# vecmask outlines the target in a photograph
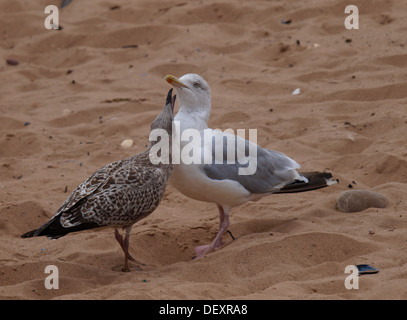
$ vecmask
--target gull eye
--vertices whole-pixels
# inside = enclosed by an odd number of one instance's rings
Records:
[[[200,83],[196,82],[192,85],[196,88],[200,88],[201,87]]]

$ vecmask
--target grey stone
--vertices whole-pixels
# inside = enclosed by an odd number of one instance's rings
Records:
[[[388,199],[383,195],[379,193],[371,191],[363,190],[351,190],[341,193],[335,205],[335,209],[339,211],[348,213],[351,212],[358,212],[363,211],[369,208],[383,208],[387,207],[388,203]]]

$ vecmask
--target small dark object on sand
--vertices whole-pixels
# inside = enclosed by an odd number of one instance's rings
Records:
[[[356,265],[356,266],[359,272],[359,275],[368,274],[374,274],[379,272],[379,270],[366,264],[365,264]]]
[[[19,64],[18,60],[12,59],[7,59],[6,61],[8,65],[12,65],[14,66]]]
[[[66,6],[71,3],[72,0],[62,0],[61,3],[60,7],[61,9],[65,7]]]

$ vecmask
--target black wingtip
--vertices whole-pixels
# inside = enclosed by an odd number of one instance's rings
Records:
[[[35,233],[37,230],[38,229],[33,229],[35,230],[32,230],[28,232],[21,235],[19,236],[22,238],[26,238],[33,237]]]
[[[20,238],[27,238],[41,236],[45,236],[50,238],[55,239],[62,237],[72,232],[82,231],[83,230],[100,228],[101,226],[94,222],[81,221],[81,223],[77,225],[70,227],[66,227],[62,226],[60,220],[60,216],[58,215],[52,218],[47,222],[43,225],[37,229],[35,229],[21,235]]]
[[[295,181],[285,186],[276,193],[296,193],[309,191],[327,187],[338,182],[338,181],[333,179],[332,174],[328,172],[300,172],[300,174],[308,179],[308,182],[300,181]]]

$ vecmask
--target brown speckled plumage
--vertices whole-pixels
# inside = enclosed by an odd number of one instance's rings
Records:
[[[149,150],[129,158],[111,163],[101,168],[75,189],[59,210],[61,225],[66,228],[73,227],[84,222],[90,222],[95,223],[99,226],[127,227],[145,217],[156,209],[164,193],[172,169],[172,165],[155,165],[150,162],[149,155]]]
[[[173,168],[173,164],[153,164],[150,160],[149,152],[151,147],[154,143],[150,142],[150,146],[146,151],[131,157],[108,164],[98,170],[75,189],[49,221],[39,228],[25,233],[20,237],[46,236],[53,238],[59,238],[71,232],[94,228],[109,227],[126,229],[126,236],[124,240],[116,228],[115,233],[116,238],[121,245],[125,254],[125,262],[124,271],[129,271],[127,259],[134,260],[128,252],[128,240],[130,231],[133,224],[151,214],[158,206],[163,196]],[[171,140],[173,113],[175,99],[170,89],[164,109],[156,118],[151,125],[151,129],[165,129],[170,137],[169,152],[171,151]]]

